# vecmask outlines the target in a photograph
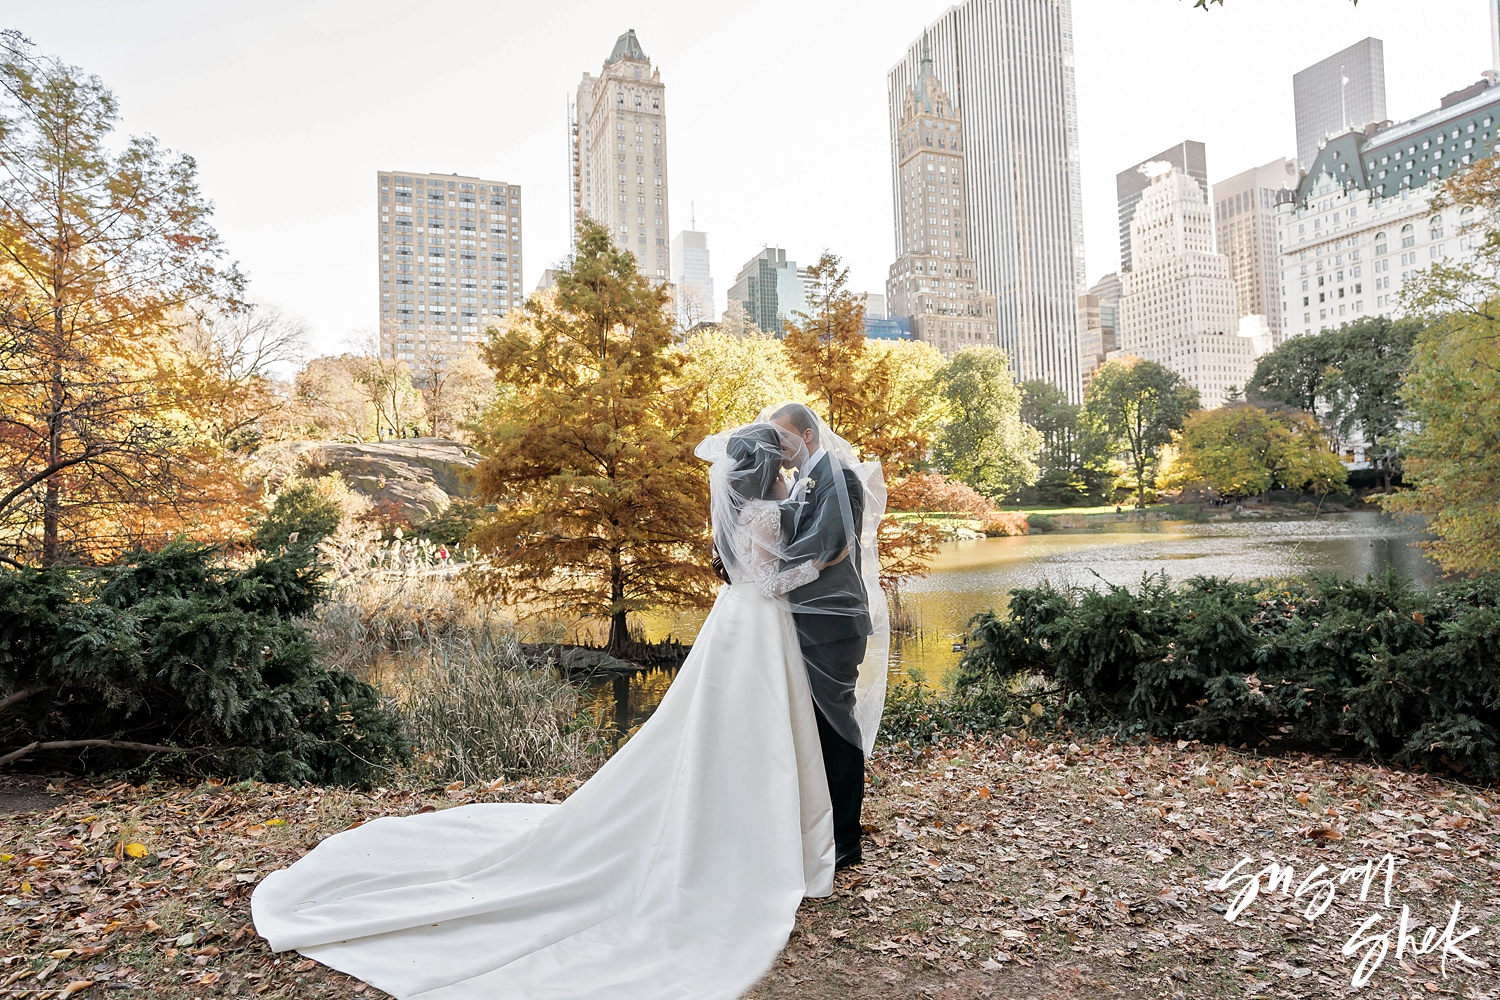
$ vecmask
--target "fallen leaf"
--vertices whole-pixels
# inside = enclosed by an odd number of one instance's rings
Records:
[[[288,825],[288,820],[281,818],[274,818],[265,822],[264,826],[271,827],[279,827]]]
[[[69,983],[57,994],[58,1000],[65,998],[90,987],[94,984],[94,980],[76,980]]]
[[[847,937],[849,933],[848,929],[838,928],[834,928],[829,931],[829,937],[833,939],[841,939]]]
[[[132,842],[126,844],[123,849],[125,854],[133,858],[140,858],[144,857],[149,853],[149,849],[143,844],[138,842]]]
[[[221,872],[226,872],[231,870],[237,865],[237,859],[229,858],[220,861],[214,865],[214,870]]]
[[[50,952],[49,953],[50,957],[58,959],[69,959],[75,952],[71,949],[60,949]]]
[[[293,973],[304,973],[310,971],[316,966],[316,961],[309,959],[303,959],[292,966]]]
[[[1307,839],[1329,842],[1343,840],[1343,835],[1338,830],[1326,827],[1310,827],[1301,831],[1301,835]]]

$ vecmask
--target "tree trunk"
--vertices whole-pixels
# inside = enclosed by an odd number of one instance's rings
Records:
[[[609,653],[617,656],[623,652],[629,639],[626,617],[626,613],[623,609],[624,597],[623,572],[618,551],[611,552],[611,596],[612,612],[608,646]]]

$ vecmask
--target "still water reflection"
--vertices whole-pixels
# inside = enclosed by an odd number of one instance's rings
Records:
[[[1381,514],[1360,512],[1293,521],[1174,522],[1118,522],[1087,533],[1016,536],[944,544],[929,576],[903,586],[902,603],[920,628],[918,637],[893,643],[893,670],[920,669],[930,680],[944,679],[960,655],[952,650],[973,613],[1006,607],[1010,589],[1040,585],[1099,587],[1107,584],[1136,585],[1144,575],[1165,571],[1174,581],[1202,575],[1236,579],[1304,579],[1311,573],[1333,573],[1358,578],[1393,568],[1425,587],[1437,581],[1437,570],[1413,544],[1424,536],[1411,525]]]
[[[1108,584],[1136,585],[1144,575],[1164,571],[1176,581],[1200,575],[1237,579],[1305,579],[1310,573],[1332,573],[1359,578],[1393,568],[1425,587],[1437,581],[1438,571],[1413,544],[1423,537],[1419,527],[1376,513],[1358,512],[1291,521],[1177,521],[1104,523],[1085,533],[1042,534],[944,543],[927,577],[902,586],[903,607],[918,627],[915,635],[892,637],[892,674],[918,670],[928,681],[943,682],[961,655],[953,649],[975,612],[1006,607],[1010,589],[1049,582],[1057,586],[1099,587]],[[667,686],[665,675],[647,675],[632,682],[629,699],[632,728],[649,715]],[[696,613],[649,618],[645,623],[651,639],[671,637],[692,642],[704,616]]]

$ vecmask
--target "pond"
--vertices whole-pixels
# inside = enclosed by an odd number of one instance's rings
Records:
[[[1393,568],[1425,588],[1438,580],[1438,570],[1414,544],[1425,537],[1418,526],[1377,513],[1359,512],[1289,520],[1144,521],[1124,519],[1102,522],[1085,531],[957,541],[943,544],[927,577],[902,585],[902,609],[914,626],[909,634],[892,636],[892,676],[916,670],[929,682],[943,683],[962,655],[954,649],[974,613],[1006,606],[1010,589],[1049,582],[1057,586],[1099,587],[1106,584],[1137,585],[1145,574],[1165,572],[1175,581],[1201,575],[1237,579],[1302,579],[1313,573],[1332,573],[1359,578]],[[651,674],[632,679],[628,710],[632,729],[647,717],[669,683],[665,675]],[[690,643],[705,616],[696,614],[651,617],[646,623],[650,639],[672,636]],[[602,709],[611,696],[600,690],[596,704]]]

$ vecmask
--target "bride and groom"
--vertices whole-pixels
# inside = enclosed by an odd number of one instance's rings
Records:
[[[873,747],[884,701],[888,629],[875,544],[886,495],[879,462],[864,462],[807,407],[788,403],[743,426],[706,439],[696,453],[710,464],[712,527],[724,585],[678,675],[650,720],[564,804],[475,804],[417,816],[379,819],[329,838],[293,866],[263,879],[251,900],[255,926],[276,951],[293,949],[404,999],[473,1000],[480,998],[735,998],[762,976],[786,943],[801,899],[831,894],[835,868],[858,862],[865,756]]]

